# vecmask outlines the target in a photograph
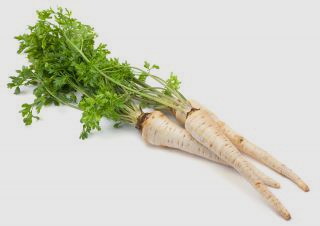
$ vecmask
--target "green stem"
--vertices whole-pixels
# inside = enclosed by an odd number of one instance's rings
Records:
[[[146,94],[127,86],[117,81],[111,77],[106,74],[94,65],[93,64],[94,69],[107,79],[112,82],[118,86],[123,88],[136,94],[148,99],[150,99],[154,101],[169,107],[176,110],[183,111],[185,112],[187,110],[180,106],[179,106],[175,100],[171,100],[168,102],[156,97]],[[87,63],[90,63],[90,61],[82,51],[64,34],[65,37],[67,41],[83,58]],[[134,68],[136,67],[131,67]]]
[[[187,100],[179,91],[171,88],[167,86],[167,82],[161,78],[157,76],[153,75],[148,71],[146,71],[137,67],[130,67],[133,69],[137,70],[141,72],[146,73],[153,79],[158,82],[162,85],[166,87],[177,99],[179,99],[180,102],[186,102]],[[146,82],[145,84],[147,85]]]
[[[42,83],[47,92],[59,102],[67,106],[74,108],[74,109],[81,110],[80,108],[63,100],[57,96],[52,93],[47,87],[45,87],[47,86]]]
[[[90,95],[85,92],[81,87],[73,82],[74,81],[68,80],[68,83],[76,90],[80,93],[87,97],[90,97]]]

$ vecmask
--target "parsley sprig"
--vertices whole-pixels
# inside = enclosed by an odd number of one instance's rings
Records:
[[[101,130],[100,121],[104,117],[116,122],[116,126],[123,124],[136,124],[139,116],[142,112],[141,106],[145,106],[157,108],[168,108],[178,110],[185,110],[190,105],[179,91],[180,83],[176,75],[171,74],[167,81],[151,73],[160,67],[146,62],[143,69],[132,66],[126,62],[122,62],[117,58],[110,57],[110,52],[105,44],[96,43],[97,34],[91,26],[84,24],[72,17],[71,10],[59,8],[55,10],[51,9],[37,11],[38,21],[33,25],[28,27],[29,32],[15,37],[19,42],[18,53],[26,55],[29,64],[16,71],[17,75],[12,76],[7,88],[13,88],[15,94],[19,94],[21,86],[34,86],[33,92],[35,97],[33,103],[23,103],[21,113],[26,125],[30,125],[34,119],[39,119],[38,115],[43,107],[51,104],[60,105],[66,105],[82,111],[81,123],[83,124],[83,130],[80,136],[84,140],[92,130]],[[148,77],[158,82],[161,87],[152,87],[147,82]]]

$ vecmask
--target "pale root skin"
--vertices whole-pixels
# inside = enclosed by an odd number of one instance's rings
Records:
[[[223,165],[229,165],[226,163],[211,151],[206,148],[191,137],[189,133],[182,128],[175,124],[170,120],[162,113],[158,111],[153,111],[148,117],[142,124],[142,136],[144,140],[148,143],[153,145],[158,146],[168,147],[184,151],[191,154],[216,162]]]
[[[228,138],[223,134],[221,130],[217,124],[210,116],[206,111],[200,109],[189,113],[185,121],[185,127],[188,132],[199,142],[215,153],[219,157],[232,166],[263,196],[266,200],[284,219],[289,220],[291,217],[289,213],[280,201],[269,191],[267,187],[256,174],[252,166],[241,154]]]
[[[150,144],[157,146],[163,146],[180,150],[203,158],[220,164],[230,166],[213,152],[198,142],[184,129],[179,126],[168,118],[162,113],[158,111],[153,111],[155,112],[150,113],[148,117],[144,122],[142,126],[142,136],[145,141]],[[265,184],[271,187],[278,188],[280,187],[280,184],[260,171],[258,169],[255,173],[261,180]]]
[[[284,164],[279,161],[274,157],[270,154],[261,148],[257,146],[235,131],[229,126],[225,123],[220,120],[215,114],[202,106],[194,100],[190,100],[191,105],[196,108],[200,108],[205,111],[207,111],[210,116],[219,126],[222,131],[228,138],[238,149],[240,151],[246,154],[256,160],[267,166],[280,174],[286,177],[296,184],[304,191],[309,191],[308,185],[296,174]],[[177,117],[179,121],[181,117]]]

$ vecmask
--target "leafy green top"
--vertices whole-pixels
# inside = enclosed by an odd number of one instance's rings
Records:
[[[35,110],[38,114],[44,106],[51,104],[59,105],[63,104],[83,111],[81,121],[83,125],[83,130],[80,137],[84,140],[93,129],[101,130],[99,123],[103,116],[114,121],[118,124],[123,123],[135,124],[140,111],[134,100],[138,100],[145,105],[163,107],[178,108],[182,105],[176,103],[184,103],[185,99],[178,91],[180,83],[175,75],[171,74],[170,78],[166,81],[156,76],[151,74],[151,70],[160,68],[145,61],[144,69],[133,67],[126,62],[122,63],[116,58],[109,57],[110,52],[104,44],[94,44],[97,35],[91,26],[83,24],[73,17],[70,11],[59,7],[56,11],[52,9],[37,11],[38,19],[35,25],[28,26],[29,32],[15,37],[20,43],[18,53],[26,55],[30,64],[17,71],[17,76],[12,76],[7,88],[15,88],[14,93],[19,95],[21,86],[34,86],[34,92],[35,98],[32,104],[23,104],[21,112],[26,125],[30,125],[33,119],[39,117],[34,115]],[[148,76],[157,81],[163,86],[158,88],[152,87],[145,82]]]

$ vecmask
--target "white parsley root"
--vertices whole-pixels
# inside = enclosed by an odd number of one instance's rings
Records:
[[[288,211],[284,206],[268,189],[264,183],[261,180],[254,172],[254,168],[241,154],[237,149],[231,142],[222,132],[217,124],[210,116],[206,111],[199,109],[193,109],[187,116],[185,122],[185,127],[188,132],[199,142],[215,153],[219,157],[231,165],[254,187],[270,205],[274,210],[280,214],[283,218],[287,220],[291,219],[290,213]]]
[[[218,118],[214,113],[210,111],[194,100],[190,100],[190,102],[194,108],[200,108],[205,111],[210,115],[211,119],[215,121],[218,125],[220,129],[227,137],[237,148],[239,151],[244,153],[263,164],[289,179],[296,184],[305,192],[309,191],[309,186],[294,172],[285,165],[270,154],[261,148],[257,146],[235,131],[229,126]]]
[[[157,146],[162,146],[177,149],[200,157],[220,164],[229,166],[230,165],[219,157],[212,151],[207,148],[194,139],[187,131],[172,121],[161,112],[157,111],[153,111],[155,112],[149,113],[148,118],[143,122],[142,126],[142,136],[145,141],[150,144]],[[259,170],[255,168],[255,173],[265,185],[275,188],[279,188],[280,184],[276,181],[269,177]]]

